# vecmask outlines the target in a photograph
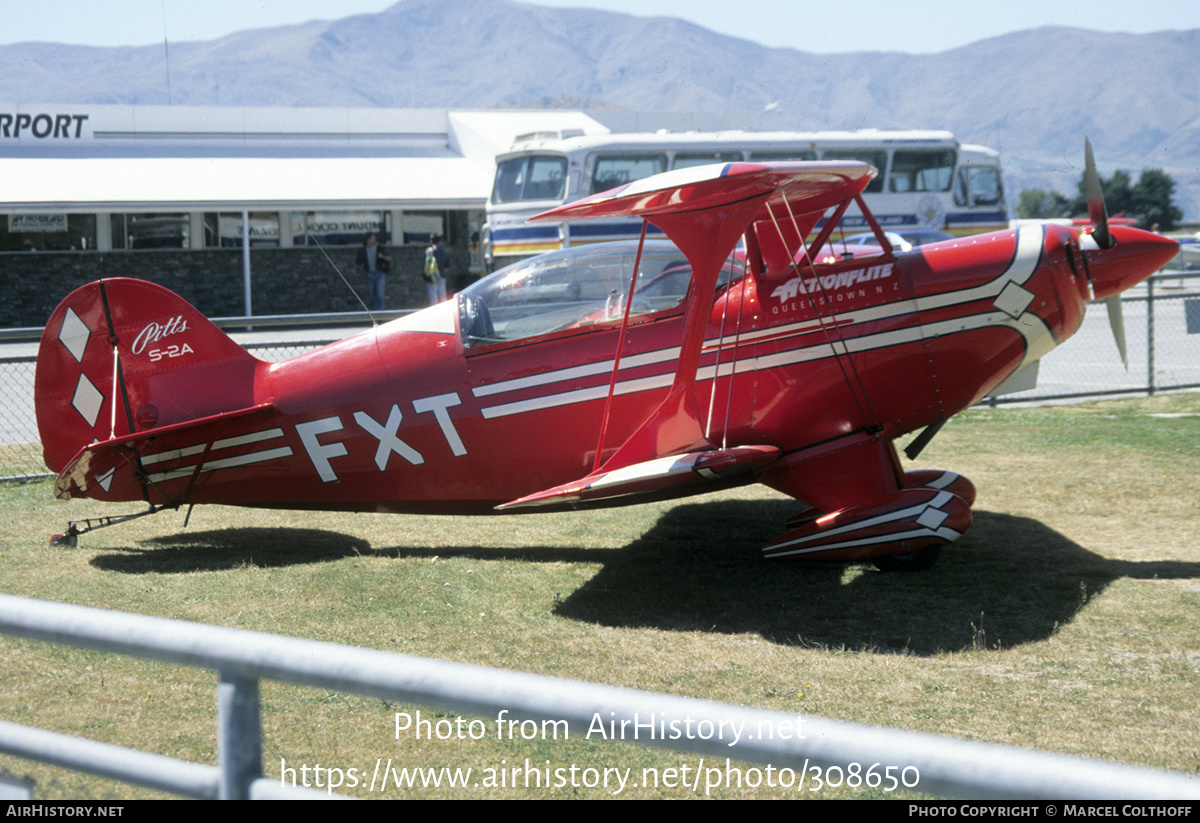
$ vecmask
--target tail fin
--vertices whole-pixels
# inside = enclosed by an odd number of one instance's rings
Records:
[[[39,349],[35,382],[36,415],[47,467],[58,473],[80,450],[94,442],[183,422],[253,405],[255,372],[260,363],[177,294],[147,281],[121,278],[93,282],[74,291],[55,309],[45,327]]]

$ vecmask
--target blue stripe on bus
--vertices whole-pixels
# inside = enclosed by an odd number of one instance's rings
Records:
[[[590,222],[584,223],[570,223],[570,233],[572,238],[592,240],[632,236],[636,237],[640,232],[640,221],[631,220],[619,223]],[[647,228],[647,236],[663,234],[662,230],[650,223]]]
[[[964,224],[982,224],[986,225],[999,224],[1007,224],[1007,214],[998,210],[993,212],[975,212],[953,213],[947,214],[947,223]]]
[[[492,230],[493,242],[517,240],[523,241],[534,240],[558,240],[559,232],[557,224],[536,225],[522,226],[514,228],[498,228]]]

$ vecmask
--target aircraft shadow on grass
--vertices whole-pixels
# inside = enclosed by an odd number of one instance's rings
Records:
[[[564,618],[616,627],[728,633],[756,633],[773,643],[882,653],[931,654],[976,648],[1003,649],[1048,638],[1116,579],[1200,579],[1200,562],[1110,560],[1090,551],[1033,519],[977,510],[969,534],[945,551],[933,569],[911,574],[878,572],[870,565],[792,563],[763,560],[758,549],[796,509],[793,501],[716,501],[680,505],[668,510],[648,532],[620,550],[567,547],[493,548],[482,547],[374,548],[360,538],[323,530],[250,528],[178,533],[148,541],[151,547],[98,556],[91,562],[98,568],[127,573],[168,573],[306,564],[359,555],[402,558],[432,556],[531,562],[586,562],[603,564],[597,575],[557,604],[554,611]]]
[[[137,547],[124,547],[119,551],[95,556],[90,564],[99,569],[129,574],[158,573],[162,574],[230,570],[250,566],[268,568],[327,562],[355,556],[402,558],[462,557],[486,561],[515,560],[529,562],[599,562],[618,557],[624,549],[592,549],[559,546],[512,548],[442,546],[373,548],[367,540],[337,532],[317,529],[233,528],[170,534],[144,541]]]
[[[140,547],[126,547],[119,552],[98,555],[90,562],[94,567],[107,571],[135,574],[154,572],[164,574],[227,570],[250,566],[269,568],[331,561],[371,552],[369,541],[336,532],[313,529],[234,528],[199,531],[186,531],[142,541]]]
[[[757,548],[777,531],[777,522],[796,510],[790,501],[732,502],[680,505],[558,606],[559,615],[604,625],[731,633],[758,633],[767,640],[783,644],[913,654],[930,654],[975,648],[1001,649],[1048,638],[1115,580],[1124,577],[1140,579],[1200,578],[1200,562],[1131,562],[1103,558],[1033,519],[978,510],[968,535],[946,549],[932,569],[914,573],[883,573],[868,565],[786,563],[757,559]],[[733,534],[728,525],[735,520],[746,525]]]

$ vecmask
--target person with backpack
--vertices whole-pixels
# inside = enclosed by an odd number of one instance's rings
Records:
[[[445,250],[440,247],[441,238],[439,234],[432,234],[430,241],[430,246],[426,249],[423,270],[423,278],[426,283],[428,297],[430,305],[434,305],[447,299],[446,284],[446,279],[449,273],[449,257]]]

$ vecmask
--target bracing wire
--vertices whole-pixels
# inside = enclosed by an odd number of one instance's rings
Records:
[[[828,312],[828,318],[823,316],[807,286],[805,279],[801,274],[800,279],[800,287],[814,309],[814,315],[826,338],[863,419],[870,423],[875,423],[875,417],[866,397],[865,388],[849,355],[849,351],[837,330],[837,318],[820,277],[814,278]],[[800,252],[810,268],[815,272],[815,267],[795,217],[786,198],[782,200],[792,221],[792,225],[797,234]],[[790,251],[788,244],[771,205],[767,203],[767,211],[775,228],[784,249]],[[846,361],[850,361],[850,367],[853,372],[853,377],[847,372]],[[838,341],[842,344],[842,352],[838,348]],[[867,402],[867,409],[863,405],[863,401]],[[826,319],[833,322],[827,324]]]
[[[373,326],[379,326],[373,314],[356,290],[351,285],[345,276],[326,252],[320,242],[314,237],[312,237],[313,241],[325,258],[329,263],[361,305],[368,315]]]
[[[711,440],[711,427],[717,387],[720,374],[721,357],[723,349],[727,313],[729,300],[727,291],[726,298],[723,303],[720,329],[716,349],[713,378],[710,392],[709,405],[705,428],[705,438]],[[732,260],[731,262],[731,276],[732,274]]]
[[[723,426],[722,449],[726,448],[728,444],[729,422],[732,403],[733,385],[737,370],[740,341],[741,322],[745,312],[745,290],[748,277],[748,257],[742,262],[743,268],[740,288],[739,305],[736,322],[733,350],[734,355],[730,364],[730,374],[727,391],[725,421]],[[714,390],[717,385],[714,380]]]

